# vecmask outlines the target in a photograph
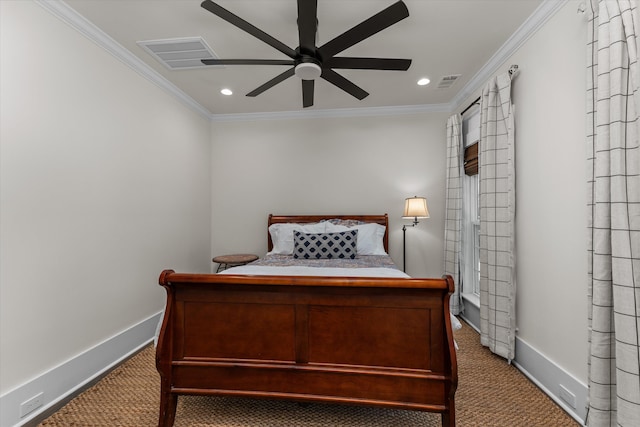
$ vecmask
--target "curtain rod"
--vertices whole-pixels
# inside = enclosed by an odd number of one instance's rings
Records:
[[[508,70],[509,77],[512,78],[518,73],[519,69],[518,65],[513,65],[512,64]],[[460,115],[464,115],[465,113],[466,112],[480,101],[481,97],[479,97],[476,99],[461,112]]]
[[[465,113],[466,112],[480,101],[480,97],[479,97],[476,99],[459,114],[464,115]]]

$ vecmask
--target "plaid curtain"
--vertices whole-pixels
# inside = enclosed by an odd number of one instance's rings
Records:
[[[460,115],[454,115],[449,118],[447,122],[447,157],[445,201],[444,266],[445,273],[453,277],[455,285],[454,295],[450,298],[450,312],[455,315],[460,313],[463,306],[461,302],[460,283],[461,224],[462,220],[462,176],[463,166],[461,152],[462,143],[461,120]]]
[[[515,239],[514,235],[515,219],[514,118],[511,100],[511,73],[505,73],[494,78],[484,87],[480,102],[480,111],[481,117],[479,157],[480,213],[480,319],[481,343],[495,353],[511,361],[515,355],[515,332],[516,328],[515,305],[516,288],[515,261]]]
[[[587,138],[589,249],[588,295],[589,303],[589,409],[586,424],[591,427],[610,426],[640,426],[640,172],[639,118],[640,94],[638,56],[640,24],[637,1],[591,0],[589,9],[588,74],[587,98],[588,124]]]

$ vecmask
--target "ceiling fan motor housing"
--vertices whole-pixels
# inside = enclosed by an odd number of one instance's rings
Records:
[[[320,61],[312,57],[304,55],[299,61],[296,61],[297,63],[294,71],[296,76],[303,80],[314,80],[320,77],[322,73],[322,69]]]

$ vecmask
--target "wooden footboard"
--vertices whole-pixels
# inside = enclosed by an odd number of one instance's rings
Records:
[[[227,395],[357,404],[437,412],[442,414],[443,425],[455,426],[454,397],[457,385],[457,367],[449,309],[449,295],[454,290],[451,276],[440,279],[415,279],[179,274],[167,269],[160,276],[160,284],[167,290],[167,303],[157,347],[156,362],[161,378],[161,398],[159,426],[173,426],[178,395]]]

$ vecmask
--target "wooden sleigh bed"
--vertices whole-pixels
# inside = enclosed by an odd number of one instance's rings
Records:
[[[224,274],[187,274],[166,270],[161,273],[159,281],[167,293],[166,307],[157,342],[156,363],[161,379],[160,427],[169,427],[174,424],[178,395],[237,396],[378,406],[441,413],[443,426],[455,426],[454,396],[457,386],[457,365],[448,300],[454,285],[451,277],[423,279],[411,278],[321,276],[294,276],[235,274],[231,268]],[[268,224],[315,223],[328,217],[384,224],[384,249],[388,247],[388,215],[346,216],[271,216]],[[272,235],[268,233],[270,252],[273,248]]]

